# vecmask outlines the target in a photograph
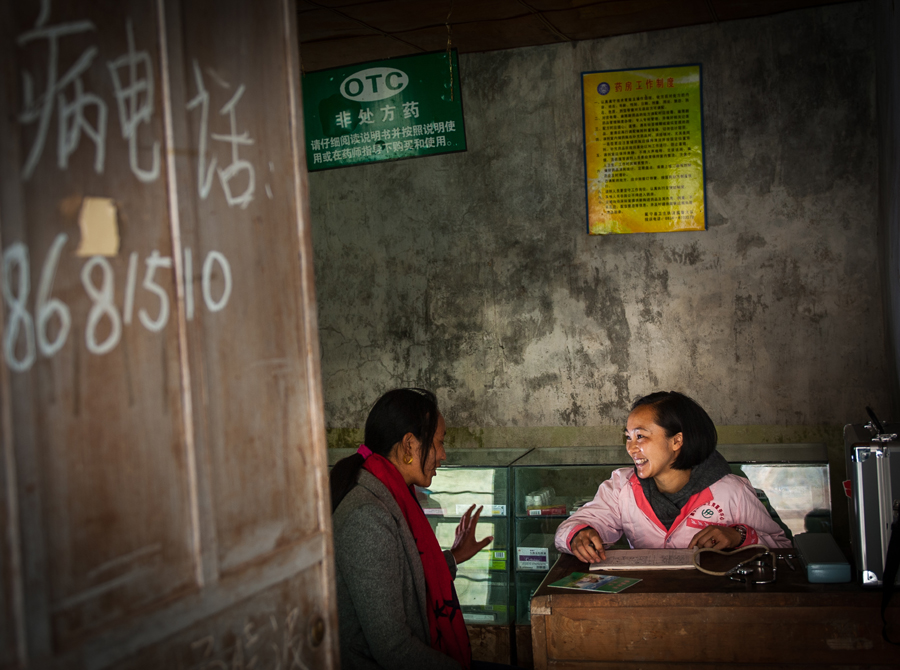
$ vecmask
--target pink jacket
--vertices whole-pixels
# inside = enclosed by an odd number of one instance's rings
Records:
[[[764,544],[770,547],[790,547],[791,543],[757,498],[752,485],[744,478],[730,474],[690,498],[669,530],[660,522],[651,508],[633,468],[629,467],[616,470],[609,479],[601,484],[594,499],[575,512],[559,526],[555,538],[556,547],[563,552],[572,554],[569,545],[574,534],[589,525],[598,531],[604,544],[613,544],[624,534],[632,548],[687,548],[693,536],[708,525],[734,526],[743,524],[747,529],[745,544]]]

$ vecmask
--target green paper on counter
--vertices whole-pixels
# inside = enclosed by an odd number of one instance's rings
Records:
[[[596,573],[585,573],[575,572],[565,578],[550,584],[551,587],[606,593],[617,593],[638,583],[642,579],[621,577]]]

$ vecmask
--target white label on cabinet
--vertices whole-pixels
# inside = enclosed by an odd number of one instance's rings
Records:
[[[549,570],[549,551],[547,548],[529,547],[519,547],[517,550],[517,566],[519,570],[523,570],[544,571]]]

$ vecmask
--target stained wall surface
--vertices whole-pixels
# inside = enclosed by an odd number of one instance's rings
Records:
[[[879,130],[879,214],[881,248],[884,259],[882,276],[883,282],[888,348],[888,359],[892,372],[891,378],[895,405],[894,416],[900,415],[897,409],[900,383],[900,47],[900,15],[895,10],[894,3],[884,0],[880,0],[876,5],[876,17],[878,76],[876,83]]]
[[[877,232],[878,159],[873,5],[863,2],[792,12],[765,18],[575,43],[460,56],[468,152],[314,173],[310,179],[326,419],[332,447],[356,434],[377,394],[396,385],[419,384],[436,390],[448,423],[466,446],[487,446],[485,435],[503,436],[500,446],[591,443],[620,431],[632,399],[658,389],[679,389],[697,398],[719,426],[796,427],[836,426],[865,419],[864,406],[890,407]],[[580,72],[702,63],[708,231],[592,237],[586,235]]]

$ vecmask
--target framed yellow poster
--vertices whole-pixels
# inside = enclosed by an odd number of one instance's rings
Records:
[[[700,63],[669,67],[582,73],[586,193],[589,234],[706,230],[701,70]]]

